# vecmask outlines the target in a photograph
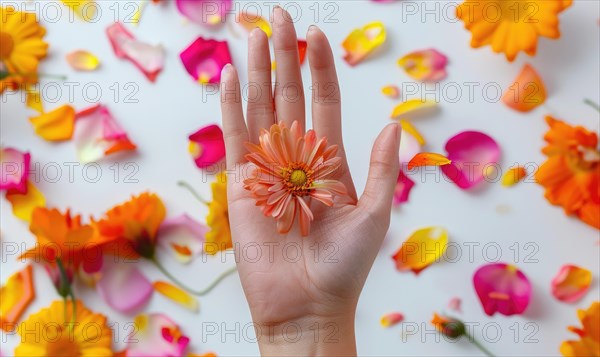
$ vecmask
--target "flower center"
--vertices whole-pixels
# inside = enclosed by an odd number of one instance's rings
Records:
[[[59,357],[76,356],[80,356],[80,349],[74,337],[67,332],[69,331],[62,331],[60,337],[56,340],[48,342],[46,350],[46,355]]]
[[[304,196],[308,194],[308,190],[310,190],[313,182],[313,171],[308,168],[304,163],[291,163],[287,168],[283,169],[284,182],[291,193],[297,196]]]
[[[307,179],[307,177],[306,173],[302,170],[297,169],[297,170],[292,171],[290,178],[290,182],[296,186],[301,186],[305,184]]]
[[[14,46],[14,42],[12,36],[9,34],[5,32],[0,32],[0,60],[3,60],[9,58],[12,52]]]

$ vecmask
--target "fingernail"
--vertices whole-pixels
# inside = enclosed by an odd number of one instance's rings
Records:
[[[223,77],[227,75],[227,73],[231,70],[232,66],[230,63],[227,63],[223,68],[221,72],[221,76]]]
[[[316,24],[311,24],[308,29],[309,33],[311,31],[319,30],[318,26],[314,25]]]

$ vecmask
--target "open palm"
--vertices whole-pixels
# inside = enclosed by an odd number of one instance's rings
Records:
[[[224,134],[227,152],[229,216],[241,280],[255,324],[275,326],[292,321],[310,321],[315,317],[335,320],[341,314],[353,315],[360,293],[389,225],[391,203],[398,172],[398,150],[401,130],[397,124],[391,124],[383,130],[374,144],[368,181],[363,195],[358,199],[347,163],[342,141],[340,92],[331,48],[325,34],[312,25],[307,34],[307,50],[312,78],[312,125],[319,137],[327,137],[330,145],[337,145],[342,163],[332,178],[344,182],[350,199],[336,201],[332,208],[314,200],[309,203],[314,216],[309,236],[303,238],[297,225],[287,234],[279,234],[275,219],[265,216],[244,186],[250,164],[245,159],[245,142],[257,143],[260,130],[282,121],[288,127],[296,120],[304,131],[305,123],[305,105],[295,29],[289,16],[283,9],[276,7],[272,16],[274,53],[277,65],[275,86],[273,91],[271,76],[271,63],[268,39],[263,30],[255,29],[250,33],[248,62],[249,88],[246,121],[243,114],[240,85],[236,70],[229,64],[222,72],[221,89]]]

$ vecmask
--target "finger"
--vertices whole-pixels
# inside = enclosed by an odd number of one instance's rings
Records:
[[[344,174],[342,180],[345,184],[352,198],[356,201],[356,192],[350,175],[343,144],[343,139],[341,125],[341,98],[335,65],[334,58],[331,47],[324,33],[316,26],[312,24],[307,34],[308,50],[307,48],[312,80],[312,117],[313,127],[319,135],[327,137],[329,143],[338,145],[339,149],[338,154],[342,159],[342,164],[341,169]]]
[[[248,77],[249,81],[248,92],[247,120],[248,124],[249,137],[252,142],[258,142],[258,136],[261,128],[268,128],[275,123],[274,116],[272,91],[271,76],[271,62],[267,35],[260,28],[256,28],[249,34],[248,59]]]
[[[399,172],[399,154],[400,134],[401,130],[399,124],[394,123],[385,127],[376,140],[372,150],[369,172],[366,185],[364,192],[359,201],[358,206],[363,208],[375,216],[385,217],[389,218],[393,196]]]
[[[273,13],[273,42],[276,65],[276,80],[274,92],[276,113],[278,122],[283,122],[289,127],[293,121],[298,121],[302,130],[305,128],[305,105],[299,59],[297,40],[296,34],[291,16],[279,6],[275,6]]]
[[[240,85],[238,75],[236,70],[231,64],[227,64],[223,69],[221,75],[221,106],[224,135],[224,139],[226,148],[226,158],[228,171],[234,169],[235,165],[244,161],[244,153],[245,155],[244,143],[248,141],[248,133],[244,119],[242,107]]]

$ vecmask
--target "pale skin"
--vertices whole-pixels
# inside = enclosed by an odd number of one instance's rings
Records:
[[[261,355],[269,356],[357,356],[354,329],[355,312],[360,293],[389,226],[392,199],[399,170],[400,126],[394,122],[383,129],[373,145],[367,183],[362,195],[358,197],[348,167],[342,139],[341,99],[332,50],[325,34],[315,26],[310,27],[306,36],[308,44],[307,54],[312,80],[312,127],[319,137],[327,137],[330,144],[338,145],[343,164],[334,178],[346,184],[350,199],[338,202],[331,208],[313,200],[311,207],[315,217],[309,237],[302,237],[296,224],[288,234],[279,234],[273,217],[265,217],[243,186],[243,175],[248,164],[244,157],[247,152],[243,142],[258,142],[259,131],[281,120],[289,127],[294,120],[305,128],[305,106],[294,22],[283,9],[275,7],[271,21],[273,29],[272,42],[277,65],[274,91],[271,85],[271,62],[268,37],[259,29],[254,29],[249,36],[248,67],[249,89],[247,110],[244,117],[238,73],[231,64],[222,70],[221,99],[224,134],[227,154],[229,215],[233,242],[239,246],[258,246],[262,253],[260,258],[237,256],[239,274],[256,329]]]

